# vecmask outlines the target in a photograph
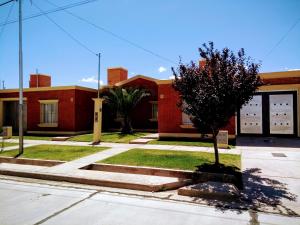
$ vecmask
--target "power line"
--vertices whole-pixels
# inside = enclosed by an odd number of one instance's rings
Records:
[[[297,25],[300,21],[300,18],[298,18],[289,29],[279,40],[269,51],[265,56],[264,58],[267,58],[284,40],[288,35]]]
[[[49,16],[50,15],[45,14],[43,10],[38,6],[34,3],[32,3],[44,16],[54,24],[70,38],[79,45],[83,48],[89,52],[94,55],[97,55],[97,53],[92,50],[76,38],[70,33],[66,30],[60,25]]]
[[[86,0],[78,2],[69,4],[55,9],[44,11],[44,13],[39,13],[33,14],[29,16],[25,17],[23,17],[23,21],[38,17],[43,16],[45,14],[49,14],[53,13],[67,9],[72,8],[83,5],[97,1],[100,1],[98,0]],[[0,24],[0,27],[10,24],[16,23],[19,21],[17,20],[11,20]]]
[[[7,22],[11,14],[12,10],[14,6],[15,0],[11,5],[9,9],[9,11],[5,20],[5,22]],[[5,26],[2,26],[1,28],[0,35],[0,40],[1,38],[5,28]]]
[[[5,5],[11,2],[15,1],[16,0],[10,0],[3,3],[0,3],[0,7]]]
[[[66,9],[63,9],[63,11],[76,18],[86,23],[87,23],[95,28],[100,30],[124,42],[125,42],[130,45],[146,52],[156,57],[173,64],[175,64],[177,63],[172,60],[167,58],[153,51],[146,48],[123,37],[109,30],[90,21],[70,11]],[[48,0],[44,0],[53,6],[58,7],[60,7],[59,6],[53,3]]]
[[[173,64],[176,64],[176,62],[161,55],[140,45],[121,36],[111,31],[92,22],[67,10],[68,9],[86,4],[94,2],[100,0],[84,0],[86,1],[82,1],[74,3],[59,7],[53,3],[46,1],[50,4],[57,7],[57,8],[51,10],[43,11],[43,13],[37,13],[23,18],[23,21],[46,15],[64,10],[67,13],[80,20],[85,22],[98,29],[134,47],[144,51],[156,57]],[[0,24],[0,28],[6,25],[18,22],[18,20],[11,20]],[[70,36],[70,34],[67,35]]]

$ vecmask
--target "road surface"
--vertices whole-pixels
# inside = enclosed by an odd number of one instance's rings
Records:
[[[223,212],[212,207],[201,205],[172,201],[120,194],[94,190],[60,186],[59,185],[40,184],[33,182],[0,179],[0,225],[31,225],[35,224],[56,225],[137,225],[153,225],[160,224],[165,225],[169,224],[174,225],[214,224],[231,225],[252,224],[250,225],[267,224],[300,224],[300,218],[280,216],[275,214],[255,213],[247,211],[240,213],[228,210]]]

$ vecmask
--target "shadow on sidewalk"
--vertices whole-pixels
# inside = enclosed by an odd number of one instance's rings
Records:
[[[224,202],[219,200],[209,199],[204,199],[205,203],[218,209],[223,211],[228,210],[236,211],[241,213],[244,210],[249,210],[266,211],[267,209],[272,210],[272,212],[295,216],[298,215],[294,210],[285,205],[282,201],[285,200],[292,201],[296,201],[297,195],[294,194],[288,191],[287,184],[281,182],[277,180],[260,176],[261,170],[258,168],[254,168],[243,171],[243,178],[244,188],[241,192],[240,196],[237,200]],[[195,201],[199,200],[199,198],[192,199]]]
[[[236,141],[236,146],[243,146],[262,147],[273,147],[292,148],[300,148],[300,138],[294,138],[274,137],[254,137],[256,138],[250,137],[245,137],[238,137]]]

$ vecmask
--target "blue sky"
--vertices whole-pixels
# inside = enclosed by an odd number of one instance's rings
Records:
[[[199,59],[198,48],[203,42],[213,41],[217,48],[228,47],[235,51],[242,47],[245,48],[247,54],[257,60],[262,60],[261,72],[280,71],[300,68],[300,22],[293,28],[282,42],[268,55],[270,51],[282,37],[300,17],[300,0],[294,0],[162,0],[100,0],[95,2],[72,8],[70,11],[125,38],[173,61],[177,62],[180,55],[185,62]],[[29,74],[37,71],[52,75],[52,85],[78,85],[96,87],[95,78],[97,74],[97,57],[78,45],[44,16],[24,21],[24,87],[28,86]],[[171,75],[171,67],[176,65],[152,55],[140,49],[136,48],[69,15],[62,11],[48,15],[56,22],[75,37],[95,52],[102,52],[101,80],[106,84],[106,68],[120,66],[127,68],[129,72],[129,77],[140,74],[162,79],[168,79]],[[0,40],[0,80],[5,80],[6,88],[14,88],[18,86],[18,27],[16,23],[6,26]],[[28,0],[24,0],[24,16],[39,12]],[[55,8],[44,0],[31,0],[45,11]],[[62,6],[83,0],[48,0],[57,5]],[[10,6],[0,7],[0,23],[4,22]],[[15,3],[10,19],[17,19],[17,5]]]

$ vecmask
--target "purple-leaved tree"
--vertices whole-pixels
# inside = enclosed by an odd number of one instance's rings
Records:
[[[204,134],[211,133],[213,139],[215,155],[215,164],[219,166],[219,158],[217,142],[217,136],[220,129],[228,124],[231,117],[235,115],[235,112],[241,108],[244,104],[251,100],[258,87],[262,84],[258,75],[260,64],[255,63],[250,57],[246,57],[244,49],[240,49],[236,55],[226,47],[220,51],[214,48],[213,42],[209,42],[208,45],[204,44],[199,50],[200,55],[205,62],[204,66],[199,66],[193,62],[186,65],[180,61],[177,69],[172,68],[175,79],[173,84],[174,89],[179,92],[180,98],[178,105],[182,111],[190,116],[191,120],[200,133]]]

